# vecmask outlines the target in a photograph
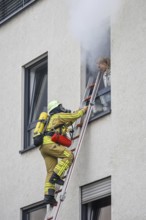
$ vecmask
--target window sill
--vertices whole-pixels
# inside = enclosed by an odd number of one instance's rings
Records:
[[[111,109],[108,110],[104,112],[101,112],[101,113],[97,115],[92,117],[89,122],[90,123],[105,116],[111,114]]]
[[[21,154],[25,153],[34,149],[38,149],[39,148],[33,145],[31,146],[30,146],[27,148],[19,151],[20,155]]]

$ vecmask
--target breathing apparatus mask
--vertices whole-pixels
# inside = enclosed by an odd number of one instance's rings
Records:
[[[58,106],[61,111],[62,112],[67,113],[71,113],[71,110],[65,109],[62,105],[61,103],[59,106]]]
[[[61,112],[66,113],[71,113],[71,110],[65,109],[62,105],[61,103],[59,106],[58,106],[50,112],[50,115],[56,114]]]

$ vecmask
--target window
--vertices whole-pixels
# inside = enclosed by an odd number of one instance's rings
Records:
[[[111,86],[106,84],[106,77],[105,79],[102,77],[99,88],[95,101],[95,105],[93,106],[93,110],[91,114],[90,121],[90,122],[94,120],[110,113],[111,111]],[[94,83],[97,75],[96,73],[94,77],[91,73],[91,75],[87,77],[89,78],[93,78],[93,81]]]
[[[102,77],[98,92],[96,97],[95,104],[93,107],[93,110],[91,115],[90,122],[94,120],[110,113],[111,111],[111,87],[110,80],[111,76],[110,67],[110,18],[108,17],[103,23],[103,25],[99,28],[97,23],[97,31],[93,31],[93,35],[91,34],[90,40],[91,42],[87,44],[87,49],[85,44],[83,48],[82,49],[82,59],[86,62],[83,62],[83,70],[85,73],[85,79],[83,73],[83,78],[84,88],[86,86],[90,77],[93,77],[95,82],[98,73],[102,71]],[[94,34],[98,35],[95,38]],[[100,67],[99,65],[100,62]]]
[[[25,87],[24,96],[24,150],[29,149],[33,147],[33,129],[34,129],[39,116],[42,111],[47,111],[47,57],[46,57],[30,66],[28,66],[25,70],[25,78],[24,82],[25,84],[24,89]]]
[[[38,220],[42,219],[43,220],[45,218],[46,212],[46,206],[47,205],[43,204],[43,202],[40,202],[36,203],[32,205],[30,205],[21,209],[22,213],[22,220]]]
[[[106,178],[106,179],[101,180],[82,187],[81,191],[82,193],[81,202],[82,200],[82,220],[111,220],[111,180],[110,178]]]
[[[0,24],[1,24],[8,19],[23,9],[27,6],[36,1],[37,0],[0,0]]]

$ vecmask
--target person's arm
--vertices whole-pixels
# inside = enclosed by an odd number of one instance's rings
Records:
[[[107,71],[106,82],[107,80],[107,86],[109,86],[110,88],[111,84],[111,73],[109,68]]]
[[[84,108],[73,113],[64,113],[66,114],[63,113],[59,115],[60,120],[62,123],[66,123],[69,122],[73,123],[79,118],[83,116],[86,112],[88,108],[89,107],[84,107]]]

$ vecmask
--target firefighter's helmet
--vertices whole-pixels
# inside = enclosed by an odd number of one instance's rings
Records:
[[[54,109],[60,105],[62,104],[58,101],[56,100],[52,100],[54,101],[49,102],[48,107],[48,113],[49,113]]]

